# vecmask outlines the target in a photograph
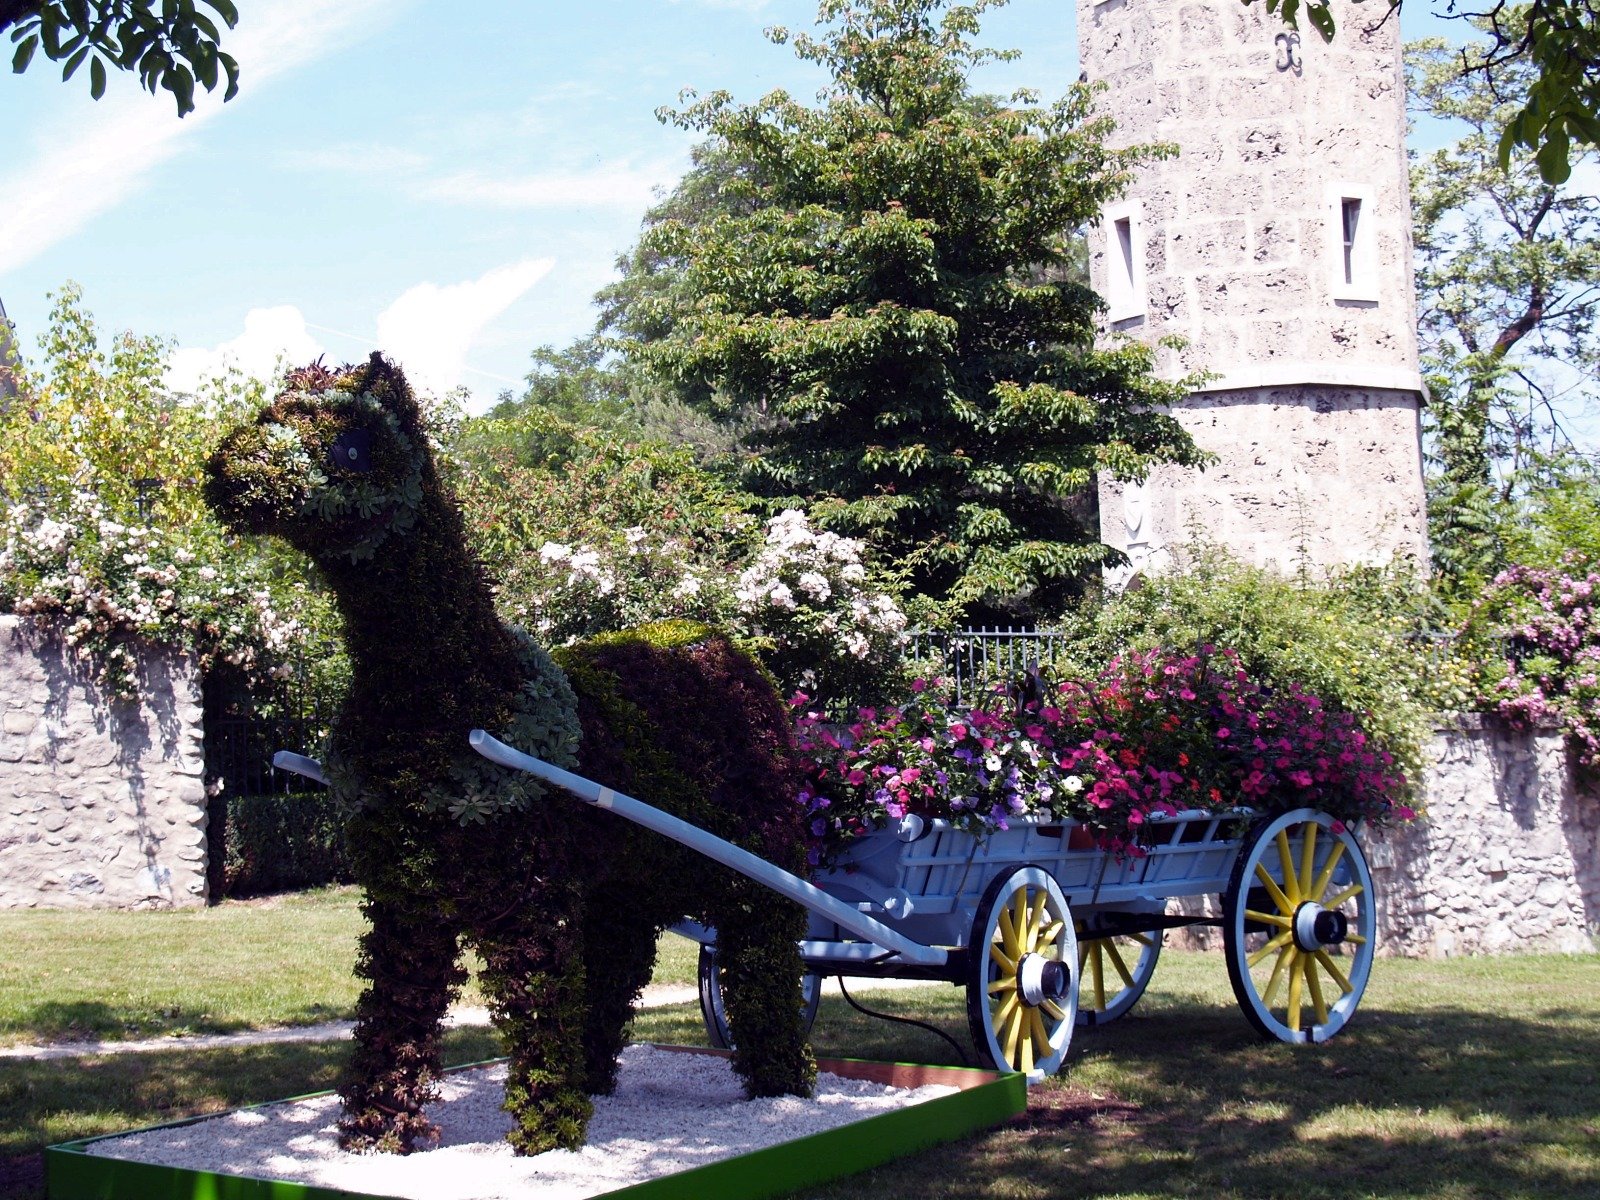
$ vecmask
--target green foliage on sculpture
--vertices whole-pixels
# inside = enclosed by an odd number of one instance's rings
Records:
[[[347,1147],[407,1152],[434,1134],[423,1112],[440,1074],[440,1022],[465,976],[458,960],[470,948],[483,963],[480,981],[511,1058],[506,1094],[513,1149],[522,1154],[582,1144],[594,1092],[609,1092],[630,1007],[647,980],[658,932],[687,914],[719,929],[719,954],[729,961],[730,1019],[744,1052],[735,1062],[752,1094],[808,1093],[815,1070],[800,1027],[799,919],[752,894],[755,885],[705,870],[681,849],[475,756],[466,735],[480,726],[518,749],[647,798],[774,861],[797,863],[801,845],[788,722],[770,681],[756,663],[708,628],[678,624],[564,650],[571,677],[527,637],[498,620],[484,570],[466,543],[461,515],[435,467],[422,416],[401,373],[376,354],[367,365],[335,371],[316,365],[291,373],[279,399],[220,445],[210,462],[206,498],[234,530],[280,536],[313,558],[340,603],[352,667],[348,698],[334,725],[325,765],[346,815],[346,843],[369,922],[356,970],[369,983],[360,1002],[340,1131]]]

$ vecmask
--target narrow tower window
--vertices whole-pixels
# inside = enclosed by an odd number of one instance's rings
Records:
[[[1329,186],[1327,199],[1329,235],[1329,280],[1332,298],[1336,301],[1376,302],[1379,298],[1378,287],[1376,228],[1372,187],[1366,184],[1339,183]]]
[[[1358,198],[1344,197],[1342,201],[1343,263],[1344,282],[1348,285],[1355,284],[1355,257],[1357,233],[1360,222],[1362,201]]]
[[[1142,215],[1138,201],[1129,201],[1109,207],[1104,214],[1108,233],[1105,257],[1105,298],[1109,307],[1108,318],[1114,323],[1144,317],[1146,309],[1145,286],[1143,263],[1144,253]]]

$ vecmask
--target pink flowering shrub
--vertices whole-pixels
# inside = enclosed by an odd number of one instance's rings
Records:
[[[1515,566],[1497,575],[1475,608],[1474,622],[1490,625],[1511,639],[1512,654],[1505,659],[1505,673],[1492,688],[1490,696],[1501,716],[1520,729],[1551,721],[1559,723],[1569,735],[1580,767],[1591,773],[1600,773],[1600,619],[1594,611],[1600,600],[1600,574],[1575,554],[1569,554],[1557,570]]]
[[[944,819],[980,835],[1022,816],[1078,820],[1095,845],[1121,855],[1141,856],[1150,821],[1177,812],[1318,808],[1343,822],[1405,820],[1415,815],[1403,802],[1409,787],[1389,754],[1370,743],[1356,715],[1334,710],[1298,687],[1272,693],[1247,676],[1232,653],[1207,647],[1190,657],[1156,651],[1119,658],[1094,682],[1069,684],[1054,694],[1018,700],[1002,689],[977,706],[953,708],[924,687],[911,705],[861,709],[851,725],[829,725],[797,695],[799,745],[810,770],[799,800],[809,814],[813,864],[828,861],[853,839],[911,813]]]

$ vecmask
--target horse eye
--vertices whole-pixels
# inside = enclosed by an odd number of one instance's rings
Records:
[[[354,429],[343,432],[335,439],[330,452],[331,464],[345,471],[360,473],[368,472],[372,466],[370,431],[362,429]]]

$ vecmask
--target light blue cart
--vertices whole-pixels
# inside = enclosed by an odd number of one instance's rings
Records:
[[[911,816],[853,842],[833,865],[806,880],[651,805],[522,753],[475,729],[470,744],[491,761],[534,774],[582,800],[671,838],[805,906],[811,921],[800,949],[807,971],[805,1001],[808,1019],[815,1014],[823,976],[941,980],[964,987],[971,1037],[985,1065],[1038,1077],[1054,1073],[1064,1061],[1075,1026],[1113,1021],[1134,1007],[1155,970],[1167,928],[1221,924],[1229,979],[1246,1017],[1262,1035],[1288,1042],[1320,1042],[1336,1034],[1352,1016],[1364,992],[1374,951],[1376,911],[1372,878],[1355,832],[1321,811],[1302,809],[1276,814],[1189,812],[1151,819],[1144,829],[1141,857],[1120,857],[1096,848],[1073,819],[1029,818],[980,837],[940,821]],[[686,922],[676,929],[701,943],[699,994],[712,1043],[729,1045],[717,965],[715,931]],[[1219,896],[1221,916],[1171,915],[1169,900]],[[280,753],[278,766],[320,779],[317,763]]]

